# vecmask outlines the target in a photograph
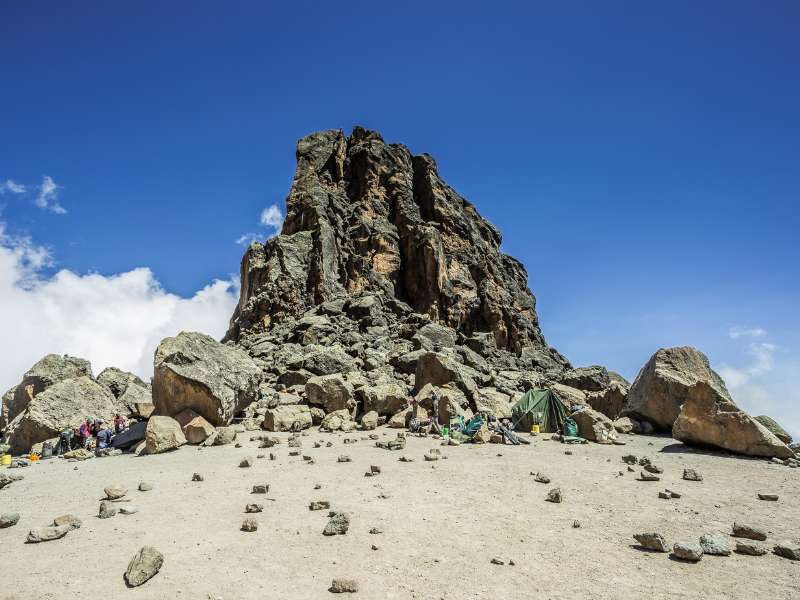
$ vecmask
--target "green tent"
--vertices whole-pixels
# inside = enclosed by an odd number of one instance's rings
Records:
[[[563,426],[564,421],[570,413],[556,393],[548,389],[531,389],[526,392],[512,408],[512,421],[515,430],[530,432],[533,424],[538,422],[541,432],[548,433],[553,433]]]

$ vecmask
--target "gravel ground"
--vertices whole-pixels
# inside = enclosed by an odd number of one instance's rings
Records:
[[[360,433],[333,435],[314,432],[304,437],[302,453],[314,457],[314,465],[290,456],[286,443],[260,451],[247,433],[239,435],[244,447],[182,448],[175,452],[147,457],[122,456],[71,463],[56,458],[16,471],[26,478],[0,491],[0,510],[21,513],[18,525],[1,531],[0,599],[124,598],[139,599],[325,599],[333,577],[357,579],[360,598],[391,599],[540,598],[657,599],[800,599],[800,563],[774,556],[707,556],[694,565],[636,549],[633,532],[660,531],[670,540],[697,540],[703,533],[730,532],[733,521],[749,522],[770,532],[766,545],[783,540],[800,540],[800,470],[714,453],[694,452],[669,438],[626,436],[627,446],[565,445],[538,436],[531,446],[469,445],[441,448],[446,459],[426,463],[424,452],[439,445],[436,439],[409,438],[405,451],[382,451]],[[132,555],[145,544],[154,546],[166,556],[161,572],[139,588],[127,589],[122,576]],[[83,519],[83,526],[62,539],[40,544],[24,544],[28,530],[69,512]],[[96,515],[105,485],[123,483],[139,513],[98,520]],[[348,534],[325,537],[326,511],[308,511],[311,500],[330,500],[332,508],[352,515]],[[648,457],[665,471],[660,482],[640,482],[620,459],[627,453]],[[257,459],[253,468],[238,468],[241,458],[276,452],[277,460]],[[681,480],[683,467],[695,468],[705,476],[701,483]],[[565,500],[559,504],[543,501],[549,490],[560,486]],[[239,531],[245,517],[255,517],[260,526],[255,533]],[[680,499],[664,500],[656,497],[665,487],[684,494]],[[258,482],[271,484],[267,497],[249,493]],[[246,515],[246,503],[265,503],[264,513]],[[758,501],[757,492],[779,493],[779,502]],[[552,484],[536,483],[530,472],[547,472]],[[364,477],[372,464],[383,468],[379,477]],[[153,483],[152,492],[136,491],[141,479]],[[317,439],[334,442],[332,448],[312,448]],[[396,431],[379,429],[381,440],[394,437]],[[202,473],[204,482],[191,482],[193,472]],[[397,461],[402,454],[415,458],[411,464]],[[340,454],[350,455],[352,462],[337,463]],[[345,446],[345,436],[360,440]]]

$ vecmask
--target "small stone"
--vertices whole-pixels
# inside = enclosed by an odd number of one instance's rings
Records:
[[[635,472],[635,468],[632,466],[628,466],[627,469],[628,472]]]
[[[381,529],[376,527],[374,527],[369,530],[369,533],[374,535],[383,533]]]
[[[104,490],[107,499],[111,500],[115,500],[124,497],[127,493],[128,489],[120,484],[116,484],[109,486],[105,487]]]
[[[136,587],[141,585],[158,573],[164,562],[164,558],[162,554],[152,546],[143,546],[137,553],[130,562],[124,575],[127,585],[131,587]]]
[[[27,543],[37,543],[59,539],[65,536],[68,532],[72,530],[72,527],[68,525],[60,525],[62,526],[41,527],[30,531],[27,537]]]
[[[759,541],[763,541],[767,539],[767,533],[761,529],[744,524],[734,522],[731,536],[742,538],[750,539]]]
[[[658,491],[658,497],[662,499],[671,499],[672,497],[670,493],[664,491],[660,491],[659,493]]]
[[[248,518],[243,521],[240,530],[247,532],[255,532],[258,528],[258,524],[256,520],[252,518]]]
[[[731,552],[730,542],[728,536],[716,533],[705,534],[700,537],[700,544],[704,554],[720,556],[729,556]]]
[[[634,538],[642,548],[659,552],[669,552],[669,547],[664,537],[658,533],[640,533],[638,534],[634,534]]]
[[[18,513],[7,512],[0,514],[0,529],[7,528],[13,526],[17,524],[20,518],[20,514]]]
[[[318,483],[313,486],[314,491],[315,490],[318,490],[322,488],[322,485]]]
[[[681,494],[671,490],[667,489],[665,489],[665,493],[669,494],[671,498],[672,498],[676,499],[681,498]]]
[[[254,494],[267,494],[269,491],[269,485],[267,484],[256,484],[258,485],[253,485],[252,492]]]
[[[703,547],[698,543],[690,541],[681,541],[674,543],[672,555],[676,558],[682,560],[696,562],[702,559],[703,555]]]
[[[777,494],[763,493],[758,493],[757,495],[759,500],[766,501],[777,501],[779,500],[779,496]]]
[[[309,455],[303,455],[302,458],[305,461],[309,462],[313,462],[313,458]]]
[[[337,462],[342,463],[344,463],[351,462],[351,458],[349,456],[345,455],[341,455],[337,458]]]
[[[131,515],[139,512],[139,508],[133,505],[124,505],[119,508],[120,514],[127,515]]]
[[[560,488],[554,488],[547,493],[546,501],[554,503],[561,503],[563,500],[563,495]]]
[[[660,481],[660,476],[654,473],[652,473],[642,470],[639,475],[639,481]]]
[[[703,479],[702,475],[694,469],[684,469],[683,474],[683,479],[689,481],[702,481]]]
[[[401,462],[404,462],[409,463],[414,462],[414,459],[411,457],[405,455],[401,455],[398,460]]]
[[[374,551],[376,551],[380,548],[377,545],[373,544],[372,543],[371,548]]]
[[[104,519],[112,517],[117,514],[117,509],[111,502],[105,501],[101,501],[98,516],[99,518]]]
[[[664,470],[660,467],[654,464],[651,463],[649,464],[644,465],[644,470],[650,473],[657,474],[662,474]]]
[[[329,590],[332,593],[354,593],[358,592],[359,588],[357,581],[345,578],[334,578],[331,583]]]
[[[623,455],[621,460],[625,463],[631,465],[635,465],[638,463],[638,459],[635,455],[629,454],[627,455]]]
[[[504,561],[499,558],[495,557],[490,560],[491,564],[500,565],[504,565],[505,563]]]
[[[744,541],[737,541],[735,551],[739,554],[754,556],[764,556],[767,552],[767,548],[760,544],[754,542]]]
[[[800,561],[800,542],[789,543],[791,542],[786,542],[775,545],[773,549],[774,554],[781,557],[796,561]]]
[[[333,514],[323,530],[323,535],[327,536],[338,535],[342,535],[346,534],[349,528],[349,518],[345,513],[337,512]]]
[[[301,452],[300,450],[291,450],[293,451],[289,451],[288,455],[291,457],[293,457],[300,456]]]
[[[138,490],[142,492],[151,491],[153,488],[152,484],[148,482],[143,481],[141,482],[140,482],[138,486]]]
[[[198,473],[194,473],[191,480],[194,482],[200,482],[204,481],[204,477],[200,474]]]
[[[245,510],[246,513],[259,513],[263,511],[264,507],[262,504],[254,503],[250,503],[246,505]]]
[[[573,455],[573,454],[571,450],[566,450],[564,453],[564,454],[569,456]]]
[[[550,477],[543,473],[537,472],[534,476],[534,480],[537,482],[545,484],[549,484],[551,481]]]
[[[574,528],[580,528],[581,526],[581,522],[578,520],[574,520],[572,526]]]
[[[252,467],[255,463],[255,459],[251,456],[249,456],[244,458],[240,461],[239,466],[241,468],[248,468]]]
[[[309,510],[313,511],[322,510],[330,510],[330,501],[311,501],[309,505]]]
[[[272,453],[269,453],[269,460],[273,461],[277,459],[277,458],[276,454]]]
[[[371,465],[370,468],[371,473],[377,475],[381,473],[381,467],[376,465]]]

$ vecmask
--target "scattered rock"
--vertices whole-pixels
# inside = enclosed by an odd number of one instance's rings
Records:
[[[773,549],[774,554],[781,557],[796,561],[800,561],[800,542],[786,542],[775,545]]]
[[[354,579],[338,578],[334,578],[331,583],[329,590],[332,593],[356,593],[359,589],[358,583]]]
[[[574,520],[572,526],[574,528],[580,528],[581,526],[581,522],[578,520]]]
[[[378,534],[382,534],[383,532],[380,528],[374,527],[369,530],[369,533],[374,535]]]
[[[196,482],[200,482],[204,481],[204,476],[198,473],[194,473],[192,476],[191,481]]]
[[[326,510],[330,509],[330,501],[311,501],[309,505],[309,510],[313,511],[322,510]]]
[[[659,552],[669,552],[670,548],[665,539],[660,533],[640,533],[638,534],[634,534],[634,538],[642,548]]]
[[[104,488],[104,491],[108,500],[114,500],[119,499],[123,497],[127,494],[127,488],[120,484],[115,484]]]
[[[660,481],[660,476],[654,473],[652,473],[642,470],[639,475],[639,481]]]
[[[742,538],[750,539],[759,541],[763,541],[767,539],[767,535],[764,530],[745,524],[738,523],[734,522],[731,536]]]
[[[68,526],[73,530],[81,528],[82,521],[76,516],[70,514],[66,514],[55,518],[53,522],[53,527]]]
[[[128,566],[124,576],[126,582],[129,587],[136,587],[143,584],[157,574],[162,567],[164,562],[164,556],[152,546],[144,546],[137,552],[131,560]]]
[[[120,514],[126,515],[130,515],[135,514],[139,512],[139,507],[132,505],[128,504],[120,507],[119,510]]]
[[[777,494],[763,493],[758,493],[757,495],[759,500],[766,501],[777,501],[779,500],[779,496]]]
[[[246,513],[259,513],[263,511],[264,506],[261,504],[254,503],[250,503],[246,505],[245,510]]]
[[[646,464],[644,467],[645,471],[646,471],[653,474],[662,474],[664,469],[660,467],[651,463],[650,464]]]
[[[497,565],[504,565],[505,563],[502,559],[495,557],[490,560],[491,565],[492,564]]]
[[[256,520],[252,518],[248,518],[243,521],[241,526],[241,530],[247,532],[255,532],[258,528],[258,524]]]
[[[267,494],[269,491],[269,485],[267,484],[256,484],[258,485],[253,485],[252,492],[254,494]]]
[[[703,548],[699,543],[690,541],[679,541],[674,544],[672,555],[676,558],[682,560],[696,562],[701,560],[703,556]]]
[[[713,533],[711,534],[705,534],[700,537],[700,545],[702,548],[704,554],[722,556],[729,556],[731,552],[729,537],[718,533]]]
[[[753,542],[737,541],[736,543],[735,552],[740,554],[754,556],[764,556],[767,552],[767,548],[762,545]]]
[[[8,512],[0,514],[0,529],[7,528],[13,526],[17,524],[20,518],[19,513]]]
[[[537,472],[534,476],[534,480],[537,482],[545,484],[549,484],[551,481],[550,477],[543,473],[539,472]]]
[[[138,490],[142,492],[151,491],[153,488],[152,484],[148,482],[143,481],[141,482],[140,482],[138,486]]]
[[[157,454],[175,449],[187,443],[180,425],[175,419],[165,416],[153,416],[148,420],[145,437],[145,454]]]
[[[239,466],[241,468],[247,468],[252,467],[255,463],[255,459],[251,456],[249,456],[244,458],[240,461]]]
[[[693,469],[686,468],[684,469],[682,479],[689,481],[703,481],[703,476],[699,472]]]
[[[547,493],[546,501],[554,503],[561,503],[563,500],[563,496],[562,492],[560,488],[554,488]]]
[[[635,455],[629,454],[627,455],[623,455],[622,457],[622,461],[627,464],[630,465],[634,465],[638,464],[638,459]]]
[[[323,535],[327,536],[338,535],[343,535],[347,533],[349,526],[349,518],[345,513],[337,512],[333,514],[323,530]]]
[[[37,543],[55,540],[62,538],[70,531],[73,529],[70,525],[63,525],[59,526],[42,527],[31,530],[28,534],[26,541],[28,543]]]
[[[110,502],[106,501],[102,501],[100,504],[98,516],[99,518],[104,519],[112,517],[117,514],[117,509],[115,505]]]
[[[349,456],[345,455],[341,455],[337,458],[337,462],[342,463],[351,462],[351,458]]]

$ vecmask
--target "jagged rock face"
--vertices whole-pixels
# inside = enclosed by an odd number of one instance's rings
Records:
[[[225,339],[237,341],[245,335],[263,332],[288,318],[297,318],[315,306],[334,303],[333,309],[341,311],[344,305],[335,302],[370,292],[370,300],[362,305],[350,302],[350,318],[372,318],[398,300],[415,311],[466,336],[489,331],[497,348],[522,354],[524,347],[534,367],[563,370],[569,363],[547,345],[539,329],[534,297],[527,286],[527,273],[518,261],[500,252],[501,233],[439,177],[434,159],[427,155],[414,156],[404,145],[385,143],[379,134],[356,127],[349,138],[340,129],[315,133],[300,140],[297,147],[297,168],[287,202],[287,215],[281,234],[264,244],[252,244],[241,261],[241,297]]]

